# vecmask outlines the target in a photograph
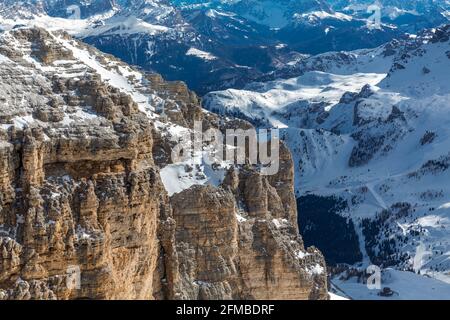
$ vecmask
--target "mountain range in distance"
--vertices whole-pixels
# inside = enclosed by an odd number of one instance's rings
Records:
[[[133,65],[137,65],[144,70],[157,72],[170,80],[183,80],[194,90],[201,95],[211,91],[230,88],[241,88],[250,82],[266,79],[273,74],[283,75],[288,67],[309,55],[333,51],[374,48],[395,38],[401,37],[406,33],[415,33],[425,28],[435,27],[448,21],[449,4],[445,1],[431,1],[425,6],[422,1],[411,2],[395,1],[380,1],[381,22],[376,28],[370,27],[368,20],[372,14],[366,12],[370,2],[308,0],[304,1],[260,1],[252,0],[230,1],[171,1],[167,0],[75,1],[29,1],[18,2],[12,1],[1,1],[0,6],[1,25],[6,29],[30,24],[49,28],[62,29],[105,52],[112,54]]]

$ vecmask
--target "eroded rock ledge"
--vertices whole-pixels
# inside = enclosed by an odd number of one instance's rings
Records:
[[[182,83],[168,83],[156,75],[144,75],[111,57],[73,40],[65,34],[52,34],[40,29],[22,29],[0,34],[0,151],[0,299],[327,299],[325,263],[321,253],[313,248],[305,250],[296,225],[297,215],[293,190],[293,164],[289,152],[283,147],[281,169],[277,176],[263,177],[251,167],[230,168],[221,186],[195,186],[169,197],[160,177],[160,170],[170,162],[168,155],[173,147],[167,127],[174,125],[190,128],[194,120],[202,120],[206,126],[222,128],[232,121],[202,111],[197,98]],[[142,99],[150,101],[166,100],[168,120],[162,123],[155,110]],[[80,281],[73,286],[73,273],[79,271]]]

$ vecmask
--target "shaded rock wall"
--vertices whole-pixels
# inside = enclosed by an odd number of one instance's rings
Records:
[[[281,169],[277,175],[265,178],[248,165],[230,169],[221,187],[195,186],[169,198],[160,178],[160,169],[168,164],[172,145],[148,116],[141,111],[132,97],[103,81],[97,72],[88,67],[81,76],[60,77],[58,73],[77,73],[83,61],[66,62],[74,58],[69,47],[64,47],[49,33],[41,29],[24,29],[11,32],[0,43],[0,53],[14,62],[0,63],[0,89],[6,98],[0,106],[0,299],[327,299],[325,263],[321,253],[313,248],[305,250],[296,225],[297,215],[293,190],[293,166],[290,154],[284,146],[281,153]],[[194,120],[203,120],[205,127],[250,126],[243,122],[234,122],[202,111],[197,97],[181,83],[168,83],[156,75],[144,75],[149,83],[134,90],[167,100],[168,122],[191,128]],[[111,57],[78,43],[79,50],[85,50],[109,70],[129,67]],[[55,71],[50,67],[59,61],[63,61]],[[29,59],[36,59],[38,66]]]

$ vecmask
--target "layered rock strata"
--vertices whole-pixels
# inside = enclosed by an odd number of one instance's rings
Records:
[[[167,83],[160,76],[144,74],[61,33],[49,33],[41,29],[17,29],[0,35],[0,299],[327,299],[325,264],[321,253],[313,247],[305,251],[295,223],[297,215],[293,193],[293,163],[288,151],[282,147],[280,172],[265,178],[252,166],[228,167],[221,185],[200,182],[172,195],[167,190],[167,182],[163,183],[161,171],[171,163],[170,154],[181,127],[189,133],[195,120],[203,121],[205,127],[225,128],[233,122],[201,110],[198,98],[181,83]],[[164,106],[164,120],[157,111],[162,102]],[[248,126],[245,122],[236,121],[233,125]]]

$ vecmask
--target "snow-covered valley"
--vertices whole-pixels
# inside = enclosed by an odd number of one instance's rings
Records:
[[[309,71],[296,78],[248,85],[244,90],[229,90],[209,93],[205,98],[204,106],[219,113],[240,116],[258,125],[279,127],[294,156],[296,165],[296,193],[300,201],[311,195],[343,201],[345,205],[336,209],[341,216],[351,220],[358,236],[362,260],[354,265],[362,271],[372,263],[383,268],[394,267],[392,290],[400,292],[400,298],[419,298],[424,297],[419,289],[423,276],[430,277],[450,284],[450,184],[449,160],[450,156],[450,118],[449,114],[450,90],[448,79],[450,72],[450,27],[425,32],[417,38],[391,43],[373,50],[351,53],[355,60],[347,66],[328,64],[319,71]],[[352,284],[353,276],[347,281],[340,281],[337,275],[336,282],[353,298],[371,298],[374,293],[358,291],[365,285]],[[311,225],[299,225],[307,239],[308,229],[314,227],[314,232],[321,232],[320,226]],[[418,278],[417,296],[407,287],[402,286],[414,281]],[[309,65],[313,66],[324,57],[312,57]],[[450,298],[447,290],[433,297]],[[335,253],[319,246],[327,254],[334,257]],[[422,276],[408,275],[411,271]],[[441,288],[448,288],[442,284],[436,283]]]

